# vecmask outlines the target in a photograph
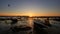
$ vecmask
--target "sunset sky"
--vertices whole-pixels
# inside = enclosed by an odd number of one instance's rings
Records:
[[[60,16],[60,9],[59,11],[60,7],[60,0],[0,0],[0,16],[17,16],[20,15],[18,16],[22,15],[33,16]],[[8,8],[8,3],[10,6]]]

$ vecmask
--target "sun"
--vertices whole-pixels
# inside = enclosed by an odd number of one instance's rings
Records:
[[[34,15],[31,13],[27,15],[30,17],[32,17]]]
[[[32,17],[32,15],[29,15],[29,17]]]
[[[33,11],[35,10],[29,9],[25,11],[26,13],[24,14],[30,17],[32,17],[34,15]]]

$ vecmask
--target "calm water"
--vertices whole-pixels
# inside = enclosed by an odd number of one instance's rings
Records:
[[[12,34],[29,34],[30,31],[33,32],[33,27],[34,29],[33,24],[34,26],[33,19],[31,18],[27,19],[29,20],[25,20],[23,19],[22,21],[20,20],[19,19],[17,23],[13,25],[13,27],[16,26],[21,26],[22,25],[31,27],[32,29],[28,31],[21,31],[13,33],[10,29],[10,31],[7,30],[9,30],[11,26],[11,22],[13,21],[9,20],[2,20],[4,21],[0,20],[0,34],[2,34],[6,33],[7,34],[7,33]],[[48,30],[48,34],[53,34],[54,33],[55,34],[60,33],[60,22],[52,20],[49,20],[49,21],[52,26],[53,27],[51,27],[46,30]],[[40,20],[44,22],[44,19],[41,18]],[[33,34],[32,32],[31,34]],[[45,19],[46,19],[46,18],[45,17]]]
[[[31,30],[27,31],[21,31],[17,33],[16,32],[14,33],[12,33],[11,29],[10,31],[7,30],[9,30],[11,26],[11,22],[13,21],[9,20],[0,20],[0,34],[9,33],[10,34],[15,34],[16,33],[17,34],[21,34],[19,33],[23,34],[27,34],[31,31],[32,32],[33,30],[33,23],[32,22],[33,20],[29,18],[28,20],[23,19],[22,21],[20,20],[19,19],[17,23],[12,26],[15,27],[13,26],[18,26],[18,27],[22,25],[24,27],[26,27],[27,26],[32,28]],[[31,33],[31,34],[32,34],[32,33]]]

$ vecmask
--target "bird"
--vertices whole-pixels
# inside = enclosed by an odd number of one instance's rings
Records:
[[[8,7],[10,7],[10,4],[8,4]]]

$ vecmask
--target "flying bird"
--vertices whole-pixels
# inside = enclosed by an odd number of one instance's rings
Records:
[[[8,4],[8,7],[10,7],[10,4]]]

